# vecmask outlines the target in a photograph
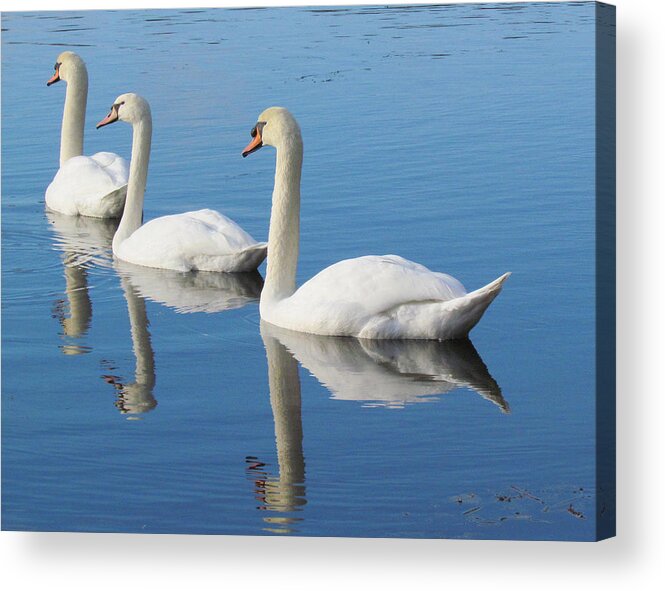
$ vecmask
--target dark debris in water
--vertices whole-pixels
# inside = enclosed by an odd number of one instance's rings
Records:
[[[85,31],[92,30],[96,30],[91,27],[80,27],[73,25],[65,28],[55,29],[51,29],[46,32],[53,33],[65,33]]]
[[[91,44],[73,43],[50,43],[27,41],[9,41],[8,44],[17,45],[32,45],[43,46],[66,47],[92,47],[95,46]]]
[[[572,504],[570,504],[567,510],[568,513],[579,519],[585,519],[585,517],[583,513],[579,511],[575,510]]]
[[[349,70],[338,70],[330,72],[326,75],[309,74],[303,75],[297,78],[297,80],[302,82],[321,83],[326,83],[333,82],[336,78],[340,77],[344,77],[344,72],[347,72]]]
[[[461,515],[479,525],[497,525],[514,520],[544,523],[550,523],[556,514],[561,515],[567,514],[579,520],[586,520],[585,510],[579,505],[589,504],[593,498],[592,494],[586,492],[584,487],[579,487],[555,498],[543,498],[551,495],[538,495],[522,487],[511,485],[511,492],[502,491],[495,493],[488,502],[483,502],[483,496],[474,492],[451,496],[450,501],[460,508]]]
[[[544,501],[538,497],[534,495],[532,495],[529,491],[521,489],[515,485],[511,486],[512,489],[518,492],[519,496],[519,498],[525,497],[538,502],[544,505]]]

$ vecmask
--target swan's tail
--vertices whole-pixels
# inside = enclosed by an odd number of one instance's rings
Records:
[[[495,280],[481,288],[472,292],[468,293],[465,297],[478,296],[486,296],[491,293],[493,296],[489,303],[496,297],[501,290],[503,284],[506,280],[512,273],[511,272],[507,272]]]
[[[488,285],[459,297],[444,301],[437,300],[419,301],[402,304],[391,310],[373,317],[355,336],[370,339],[426,339],[445,340],[467,338],[469,332],[479,321],[487,308],[500,292],[503,284],[511,273],[506,273]]]
[[[445,334],[441,337],[445,339],[467,337],[469,332],[479,321],[488,307],[501,291],[503,284],[512,273],[508,272],[485,286],[466,295],[449,301],[444,304],[445,311],[443,324]]]
[[[251,246],[242,251],[237,258],[236,268],[233,269],[234,272],[248,272],[256,270],[266,257],[267,253],[267,243],[263,242]]]

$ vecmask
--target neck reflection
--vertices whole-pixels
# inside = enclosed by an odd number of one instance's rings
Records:
[[[153,410],[157,405],[157,401],[153,395],[153,391],[156,381],[154,357],[145,302],[128,279],[124,276],[121,281],[129,316],[133,351],[135,358],[134,382],[126,382],[119,376],[110,373],[102,375],[103,379],[114,387],[117,393],[117,398],[115,405],[122,414],[135,416]],[[106,361],[106,369],[112,371],[116,369],[112,364]]]
[[[261,334],[266,352],[268,367],[270,398],[274,421],[278,463],[278,475],[271,475],[262,461],[252,455],[246,458],[248,475],[254,481],[255,497],[260,503],[257,508],[272,514],[263,518],[266,525],[265,530],[275,533],[287,534],[297,532],[295,525],[303,519],[295,514],[306,504],[305,473],[305,462],[303,450],[303,436],[301,412],[301,393],[297,362],[287,350],[266,328],[266,324],[261,322]]]

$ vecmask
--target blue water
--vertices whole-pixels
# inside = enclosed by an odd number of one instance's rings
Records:
[[[327,536],[593,539],[596,527],[594,393],[594,3],[378,7],[5,13],[2,23],[2,528],[12,530],[163,532]],[[267,237],[275,155],[267,149],[245,160],[239,156],[259,112],[275,103],[289,108],[301,123],[305,144],[299,283],[338,259],[393,252],[459,278],[470,291],[511,270],[514,274],[466,343],[375,344],[286,333],[260,326],[257,301],[262,281],[259,274],[230,279],[119,266],[109,253],[114,224],[44,213],[44,191],[57,169],[64,84],[45,87],[58,53],[73,49],[86,60],[90,74],[85,153],[108,149],[129,157],[132,130],[125,124],[94,130],[118,94],[133,90],[152,103],[154,134],[144,218],[206,207],[222,210],[258,239]]]

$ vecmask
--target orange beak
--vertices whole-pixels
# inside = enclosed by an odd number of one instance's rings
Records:
[[[263,145],[262,141],[261,132],[257,125],[252,131],[252,136],[253,138],[243,151],[241,156],[245,157],[254,152],[260,149]]]
[[[56,68],[54,75],[47,81],[47,86],[49,86],[59,81],[60,81],[59,70],[59,68]]]
[[[118,120],[118,112],[116,108],[112,108],[108,115],[97,124],[96,127],[98,129],[102,127],[112,123]]]

